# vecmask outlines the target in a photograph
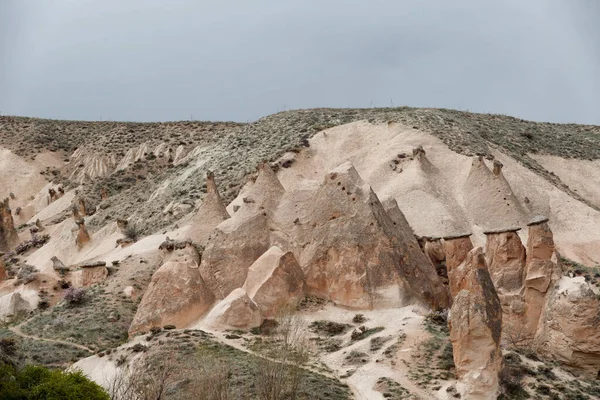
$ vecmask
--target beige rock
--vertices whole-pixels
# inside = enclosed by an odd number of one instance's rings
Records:
[[[273,246],[251,265],[243,287],[253,302],[257,304],[264,318],[273,318],[288,310],[295,308],[304,296],[304,273],[292,253],[282,251],[279,247]]]
[[[392,220],[371,188],[364,182],[350,163],[345,163],[327,174],[322,184],[303,208],[295,239],[301,247],[299,261],[305,273],[307,292],[344,306],[361,309],[386,306],[399,306],[419,302],[435,308],[448,306],[449,302],[448,294],[431,264],[419,247],[407,223]],[[400,213],[399,209],[393,213]]]
[[[5,268],[5,264],[2,258],[1,258],[3,254],[1,252],[0,254],[0,283],[8,278],[8,276]]]
[[[21,316],[24,315],[33,309],[32,305],[28,301],[23,298],[19,292],[13,292],[0,297],[0,321],[4,323],[10,323],[14,321]]]
[[[520,292],[523,286],[526,257],[526,251],[518,235],[515,230],[506,231],[486,232],[486,261],[490,275],[497,291],[499,295]]]
[[[453,282],[454,276],[450,275],[451,285],[460,289],[454,300],[450,314],[450,337],[453,347],[454,362],[456,367],[456,374],[459,381],[457,387],[462,398],[475,400],[482,399],[496,399],[499,393],[499,373],[502,369],[503,361],[500,346],[502,327],[502,311],[500,302],[485,264],[485,260],[482,250],[478,247],[469,252],[467,259],[458,267],[462,271],[461,282]]]
[[[203,321],[202,326],[212,329],[224,330],[225,329],[248,329],[259,326],[262,322],[261,314],[258,305],[251,300],[243,288],[237,288],[230,293],[226,298],[217,303]]]
[[[462,280],[462,272],[457,269],[466,259],[469,253],[474,248],[470,238],[470,234],[462,234],[453,236],[445,237],[443,244],[445,255],[447,272],[448,276],[450,293],[452,297],[456,296],[460,290],[456,283]]]
[[[207,287],[200,274],[198,266],[200,257],[195,247],[189,244],[182,248],[173,250],[169,257],[169,261],[165,262],[154,274],[151,281],[142,298],[129,330],[130,335],[147,330],[154,326],[162,326],[170,324],[180,327],[185,327],[202,317],[209,309],[214,301],[214,295]]]
[[[258,167],[258,175],[254,183],[245,194],[244,200],[240,208],[236,214],[242,216],[253,215],[260,212],[265,213],[270,216],[276,209],[285,191],[279,180],[268,163],[261,163]]]
[[[84,267],[81,274],[81,286],[88,286],[104,281],[108,276],[108,269],[103,265]]]
[[[18,236],[16,230],[14,226],[14,222],[9,204],[9,198],[7,198],[3,201],[0,201],[0,251],[7,251],[13,246],[17,244],[18,240]]]
[[[210,290],[220,299],[224,298],[235,289],[241,287],[245,282],[249,267],[270,248],[269,231],[266,216],[261,213],[249,216],[243,216],[236,213],[234,217],[227,220],[218,225],[211,234],[207,242],[200,267],[200,272]]]
[[[561,273],[560,267],[557,264],[557,255],[556,255],[552,232],[547,223],[547,219],[538,219],[530,223],[528,236],[526,265],[525,284],[526,319],[523,329],[522,335],[533,338],[539,326],[540,315],[547,302],[548,293],[554,284],[560,279]]]
[[[215,182],[214,175],[211,171],[207,172],[206,185],[207,193],[200,207],[190,222],[190,227],[185,237],[196,243],[204,245],[213,229],[222,222],[231,218],[224,205]]]
[[[55,256],[51,257],[51,259],[53,264],[53,268],[60,276],[64,276],[69,270],[69,268],[60,260]]]
[[[83,218],[76,220],[76,223],[78,227],[78,233],[76,239],[76,245],[80,248],[81,248],[90,242],[91,238],[85,226],[85,222]]]
[[[44,227],[39,219],[36,219],[35,224],[38,230],[38,232],[41,232],[45,230],[45,227]]]
[[[502,172],[502,163],[495,163],[493,173],[488,167],[482,157],[478,156],[473,159],[472,166],[463,188],[463,198],[470,217],[474,223],[487,229],[493,229],[499,226],[523,226],[527,220],[527,214],[515,195],[511,187]]]
[[[541,352],[563,363],[581,369],[590,379],[596,379],[600,371],[600,303],[597,296],[583,277],[571,278],[564,276],[558,281],[557,288],[552,288],[548,295],[548,299],[544,308],[540,323],[537,340]]]

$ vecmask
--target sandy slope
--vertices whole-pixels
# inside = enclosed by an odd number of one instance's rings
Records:
[[[287,191],[298,188],[308,180],[321,180],[325,173],[346,161],[351,161],[365,181],[370,184],[381,199],[389,196],[395,198],[417,235],[441,236],[469,231],[474,233],[474,243],[481,245],[485,244],[484,229],[511,227],[517,220],[522,227],[524,219],[539,214],[549,215],[558,249],[568,257],[589,264],[600,263],[600,213],[571,197],[511,158],[499,152],[495,153],[496,158],[504,164],[503,173],[513,193],[497,196],[498,184],[491,178],[484,179],[479,183],[485,190],[474,199],[467,201],[471,191],[465,184],[471,170],[472,158],[455,153],[436,137],[412,128],[393,123],[376,125],[363,122],[358,122],[329,129],[318,134],[310,140],[310,148],[300,153],[291,168],[283,169],[277,174]],[[424,147],[427,159],[425,163],[410,159],[413,148],[420,145]],[[571,179],[581,185],[586,185],[587,176],[573,174]],[[519,203],[513,209],[508,208],[505,200],[509,196]],[[494,210],[483,223],[478,215],[485,215],[486,210]],[[239,203],[247,189],[231,204]],[[403,153],[408,155],[402,159],[396,156]],[[520,233],[526,240],[526,229]],[[492,168],[491,162],[486,161],[488,168]],[[394,158],[399,162],[396,166],[393,162]]]

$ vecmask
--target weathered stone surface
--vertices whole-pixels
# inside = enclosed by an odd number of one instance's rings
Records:
[[[33,309],[30,303],[23,298],[20,293],[14,292],[0,297],[0,321],[4,323],[10,323],[14,321],[21,316],[24,315]]]
[[[268,318],[274,318],[284,311],[295,308],[304,296],[304,275],[300,266],[291,252],[284,252],[279,247],[273,246],[250,266],[246,280],[243,287],[249,296],[259,308],[263,317]]]
[[[221,330],[228,329],[248,329],[259,326],[262,322],[261,314],[258,305],[251,300],[246,292],[243,288],[237,288],[230,293],[226,298],[217,303],[207,316],[203,322],[203,326],[212,329],[217,329]]]
[[[206,181],[206,188],[207,192],[200,207],[190,221],[190,227],[185,237],[196,243],[204,245],[213,229],[222,222],[230,218],[230,216],[226,209],[222,199],[220,195],[212,172],[208,170]]]
[[[473,247],[469,234],[456,237],[445,237],[443,244],[445,255],[446,265],[449,282],[450,293],[452,297],[456,296],[461,289],[459,288],[458,284],[462,279],[463,273],[458,267],[466,260]]]
[[[434,308],[447,306],[449,302],[447,290],[441,282],[432,265],[422,251],[404,218],[392,219],[370,187],[364,183],[351,163],[345,163],[327,174],[322,184],[306,204],[298,207],[300,224],[295,226],[295,239],[301,249],[298,260],[305,273],[307,293],[330,300],[341,305],[354,308],[370,308],[382,306],[397,306],[420,302]],[[395,204],[395,214],[402,214]]]
[[[170,254],[169,261],[165,262],[154,274],[150,283],[143,296],[129,330],[130,335],[147,330],[154,326],[162,326],[170,324],[180,327],[185,327],[202,317],[209,309],[214,301],[214,295],[207,287],[200,274],[198,266],[200,256],[194,246],[189,245],[184,248],[175,250]]]
[[[446,265],[449,271],[450,271],[462,263],[465,259],[467,255],[474,247],[470,238],[471,234],[464,234],[462,235],[444,237],[443,246],[445,255]]]
[[[547,302],[548,292],[560,278],[561,271],[557,264],[558,259],[555,250],[552,232],[546,221],[540,218],[540,222],[529,225],[527,248],[525,283],[525,303],[527,304],[525,322],[523,325],[521,335],[531,338],[534,337],[539,326],[540,315]]]
[[[553,288],[549,293],[540,322],[540,326],[536,340],[542,353],[570,366],[578,368],[587,374],[588,378],[596,379],[600,370],[600,302],[597,296],[583,277],[571,278],[564,276],[558,281],[557,288]]]
[[[108,274],[108,269],[103,264],[98,266],[88,267],[82,269],[81,278],[81,286],[89,286],[101,282],[107,278]]]
[[[0,282],[1,282],[7,279],[8,277],[5,267],[5,264],[2,258],[2,253],[0,253]]]
[[[521,291],[523,285],[526,256],[526,251],[517,233],[513,230],[496,233],[487,233],[486,254],[486,261],[490,275],[497,291],[499,295],[513,293]]]
[[[80,248],[81,248],[90,242],[91,238],[85,226],[85,222],[83,218],[76,220],[76,223],[78,227],[78,233],[76,239],[76,245]]]
[[[457,387],[462,398],[477,400],[482,399],[495,399],[499,393],[499,374],[503,363],[500,343],[502,328],[502,311],[500,302],[485,264],[485,260],[482,250],[478,247],[469,252],[466,259],[459,268],[462,272],[461,282],[453,282],[454,276],[449,277],[452,285],[461,289],[454,299],[450,314],[450,338],[452,342],[454,361],[456,368],[456,374],[459,380]]]
[[[66,274],[69,270],[69,268],[60,260],[55,256],[51,257],[51,259],[53,265],[53,269],[62,276]]]
[[[0,202],[0,251],[7,251],[13,246],[18,243],[18,236],[15,228],[13,219],[11,211],[9,204],[9,198],[7,198]]]
[[[202,276],[210,290],[220,299],[224,298],[235,289],[241,287],[245,282],[249,267],[263,254],[268,250],[270,246],[268,226],[266,216],[261,213],[249,216],[243,216],[238,214],[218,225],[211,234],[204,250],[200,269]]]

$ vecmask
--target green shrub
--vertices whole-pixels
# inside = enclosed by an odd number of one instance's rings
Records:
[[[100,386],[90,380],[79,371],[71,372],[65,372],[58,370],[52,370],[44,367],[29,365],[19,369],[4,363],[0,368],[0,398],[8,400],[34,399],[55,400],[77,400],[81,399],[98,400],[108,400],[109,396]]]

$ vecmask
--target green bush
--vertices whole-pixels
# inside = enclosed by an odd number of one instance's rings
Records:
[[[77,400],[81,399],[98,400],[109,400],[108,394],[98,385],[90,380],[80,372],[65,372],[58,370],[52,370],[44,367],[29,365],[19,369],[7,364],[0,365],[0,398],[7,400],[41,399],[46,400]]]

